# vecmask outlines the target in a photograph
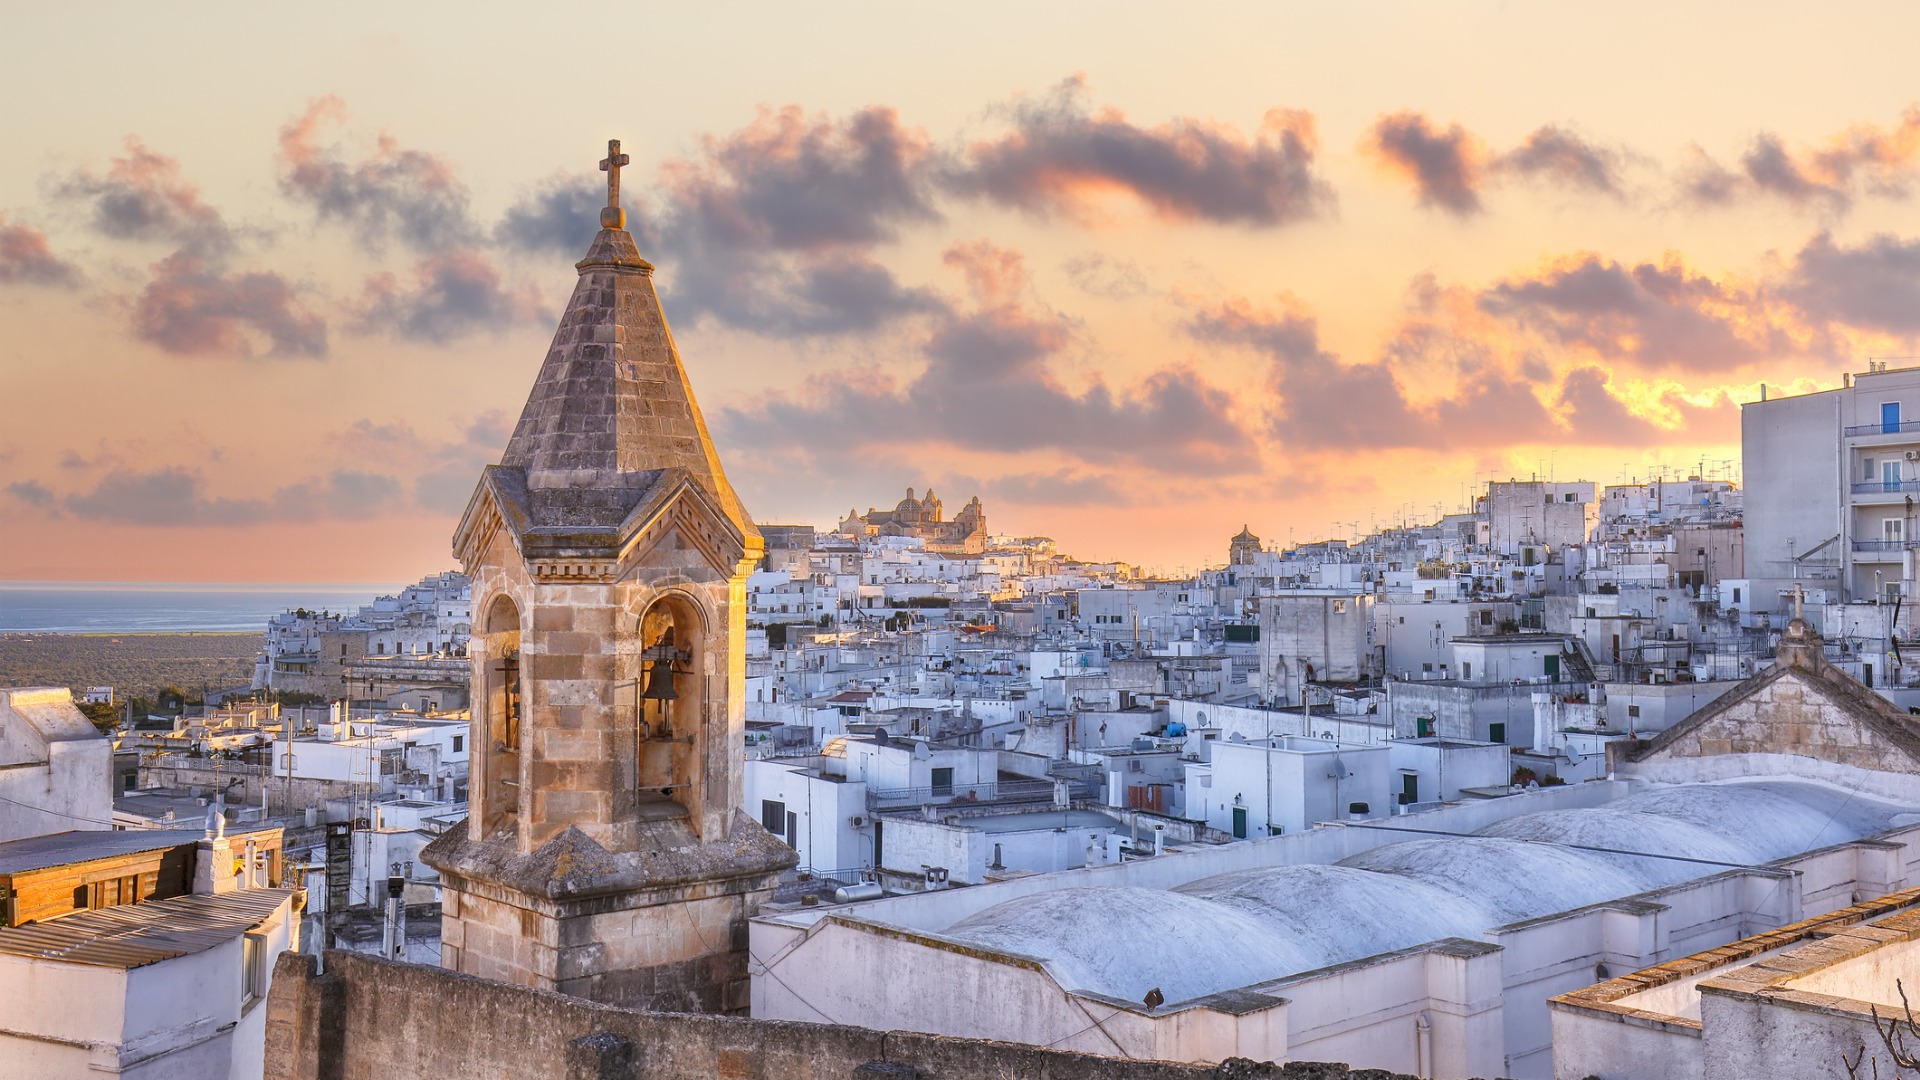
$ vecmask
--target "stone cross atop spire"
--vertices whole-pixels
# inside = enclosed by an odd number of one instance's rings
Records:
[[[608,173],[608,206],[600,212],[601,229],[577,267],[580,276],[500,464],[524,472],[531,526],[611,526],[620,523],[667,469],[681,469],[712,496],[724,514],[746,532],[754,528],[724,474],[651,280],[654,268],[639,253],[619,205],[618,170],[629,160],[614,139],[600,167]]]
[[[630,162],[629,156],[620,152],[621,140],[613,139],[608,141],[608,157],[599,163],[600,170],[608,173],[608,204],[600,213],[599,221],[603,229],[625,229],[625,213],[619,202],[619,169]]]

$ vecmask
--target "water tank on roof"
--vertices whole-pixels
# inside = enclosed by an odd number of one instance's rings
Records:
[[[1169,737],[1181,737],[1187,735],[1187,728],[1184,722],[1176,720],[1169,722],[1166,728],[1166,735]]]

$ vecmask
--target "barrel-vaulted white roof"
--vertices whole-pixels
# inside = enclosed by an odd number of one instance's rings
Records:
[[[1054,890],[984,910],[950,927],[946,935],[1045,959],[1061,984],[1140,1001],[1150,989],[1160,988],[1166,1001],[1178,1001],[1272,978],[1277,966],[1303,971],[1319,965],[1318,951],[1277,925],[1249,913],[1178,892],[1136,887],[1100,887]]]
[[[1044,960],[1064,986],[1136,1001],[1157,987],[1169,1003],[1256,984],[1445,937],[1480,938],[1497,926],[1628,896],[1740,866],[1752,866],[1884,831],[1909,809],[1815,784],[1779,780],[1652,788],[1598,808],[1554,810],[1504,820],[1471,836],[1434,835],[1376,848],[1333,865],[1289,865],[1238,871],[1190,882],[1170,891],[1135,887],[1065,888],[1017,898],[973,914],[940,931],[945,937]],[[1420,818],[1397,819],[1417,831]]]

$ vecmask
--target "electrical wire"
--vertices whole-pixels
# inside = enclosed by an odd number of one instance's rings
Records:
[[[70,814],[60,811],[15,800],[0,795],[0,802],[54,816],[76,821],[107,826],[107,827],[124,831],[128,831],[126,826],[121,823],[109,820],[105,821],[79,815]],[[134,830],[157,829],[161,826],[149,824],[134,827]]]

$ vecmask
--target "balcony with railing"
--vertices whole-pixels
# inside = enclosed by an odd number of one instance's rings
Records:
[[[1857,539],[1852,540],[1852,549],[1855,554],[1871,557],[1877,556],[1882,560],[1890,560],[1898,557],[1900,553],[1915,545],[1915,541],[1899,539]]]
[[[1906,480],[1904,481],[1869,481],[1855,482],[1851,484],[1851,493],[1855,495],[1895,495],[1920,493],[1920,480]]]
[[[1920,433],[1920,420],[1911,420],[1895,423],[1883,421],[1866,424],[1844,427],[1844,435],[1849,438],[1879,435],[1887,435]]]

